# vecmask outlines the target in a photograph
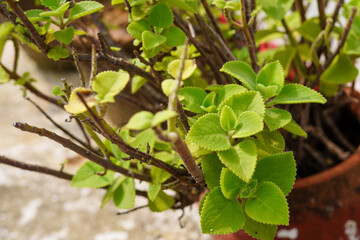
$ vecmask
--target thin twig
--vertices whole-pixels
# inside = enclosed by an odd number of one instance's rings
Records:
[[[82,70],[80,66],[80,62],[79,62],[77,50],[73,47],[72,50],[72,54],[74,61],[75,66],[79,75],[81,82],[80,82],[82,87],[85,87],[85,77]]]
[[[41,129],[34,126],[29,125],[25,123],[15,122],[13,126],[23,131],[38,134],[39,136],[43,136],[48,138],[58,143],[84,157],[85,158],[90,160],[103,167],[108,169],[122,174],[126,176],[135,178],[144,181],[151,182],[151,178],[145,175],[131,171],[116,165],[111,162],[107,162],[104,158],[88,150],[81,147],[70,140],[62,137],[53,132],[45,129]]]
[[[339,13],[341,8],[344,3],[344,0],[338,0],[338,1],[335,8],[332,16],[332,20],[333,20],[331,28],[330,27],[330,32],[331,32],[337,21]]]
[[[225,42],[226,44],[226,41],[219,26],[218,25],[218,21],[217,21],[212,13],[212,12],[208,3],[206,0],[201,0],[201,2],[206,12],[206,13],[210,20],[217,34],[221,40],[221,42]]]
[[[117,215],[123,215],[136,211],[140,209],[147,208],[148,206],[149,205],[145,205],[137,207],[131,209],[124,212],[118,212]]]
[[[326,23],[325,7],[325,3],[324,0],[317,0],[318,9],[319,13],[320,27],[323,31],[325,29]]]
[[[49,175],[51,175],[61,179],[70,180],[72,180],[73,175],[60,171],[54,170],[46,167],[33,164],[29,164],[11,159],[4,156],[0,155],[0,163],[2,163],[8,165],[25,170],[42,173]]]
[[[13,0],[6,0],[9,6],[14,12],[20,20],[25,26],[28,30],[33,38],[37,46],[43,53],[46,53],[48,49],[48,47],[39,34],[32,23],[30,21],[18,4],[18,2],[16,2]]]
[[[97,63],[96,50],[94,45],[92,45],[91,52],[91,71],[89,79],[89,85],[90,89],[92,87],[92,83],[97,73]]]
[[[301,20],[302,23],[306,21],[305,11],[303,3],[303,0],[296,0],[296,6],[300,14]]]

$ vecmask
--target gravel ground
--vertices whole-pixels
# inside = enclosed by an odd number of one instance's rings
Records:
[[[69,187],[69,182],[49,176],[21,170],[4,165],[0,165],[0,240],[59,240],[63,239],[72,240],[139,240],[211,240],[209,236],[201,235],[197,206],[185,209],[185,216],[181,219],[184,228],[180,228],[178,217],[182,215],[182,211],[168,211],[161,213],[152,213],[145,208],[125,215],[117,216],[118,209],[111,203],[100,209],[100,204],[104,191],[91,189],[77,189]],[[23,132],[11,126],[14,121],[26,122],[32,125],[39,126],[58,132],[29,102],[25,101],[19,87],[11,84],[0,85],[0,154],[18,160],[59,169],[61,163],[67,159],[73,159],[76,155],[57,144],[39,136]],[[29,71],[34,78],[38,80],[35,86],[47,92],[64,77],[70,80],[77,79],[77,73],[68,71],[40,69],[25,53],[21,52],[19,72]],[[63,123],[68,114],[40,100],[39,104],[58,121],[73,131],[78,131],[71,123]],[[13,53],[11,44],[7,44],[1,61],[7,66],[11,66]],[[74,172],[81,162],[76,161],[66,166],[65,171]],[[146,200],[142,198],[136,198],[136,206],[146,204]],[[29,95],[32,99],[37,100],[35,96]]]

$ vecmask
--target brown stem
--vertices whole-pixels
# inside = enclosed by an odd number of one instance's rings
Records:
[[[190,129],[189,122],[188,124],[188,119],[180,102],[178,98],[177,100],[177,107],[176,109],[179,116],[179,119],[183,126],[186,132],[187,133]]]
[[[30,171],[42,173],[49,175],[55,176],[55,177],[67,180],[72,180],[73,175],[60,171],[55,170],[45,167],[33,164],[29,164],[11,159],[8,158],[0,155],[0,163],[1,163],[12,166],[18,168]]]
[[[301,22],[304,22],[306,20],[305,13],[305,9],[303,4],[303,0],[296,0],[296,6],[300,14],[301,20]]]
[[[319,13],[320,25],[320,27],[323,31],[325,29],[326,23],[325,7],[325,3],[324,0],[317,0],[318,9]]]
[[[338,0],[337,4],[336,5],[335,9],[332,16],[332,21],[333,19],[332,24],[330,29],[330,33],[331,32],[337,21],[339,13],[341,8],[344,3],[344,0]]]
[[[105,168],[122,174],[126,176],[138,179],[144,181],[151,182],[151,178],[145,175],[131,171],[116,165],[110,162],[98,155],[93,153],[90,151],[81,147],[70,140],[62,137],[53,132],[49,131],[45,129],[41,129],[34,126],[29,125],[25,123],[15,122],[13,126],[23,131],[38,134],[39,136],[43,136],[48,138],[58,143],[82,156],[87,159],[88,159]]]
[[[48,49],[48,47],[41,37],[37,31],[34,26],[27,17],[24,12],[20,7],[18,4],[18,2],[16,2],[13,0],[6,0],[9,6],[14,12],[20,20],[25,26],[29,31],[37,46],[43,53],[46,53]]]
[[[221,39],[221,42],[225,42],[226,44],[226,41],[223,35],[221,30],[218,25],[218,21],[217,21],[212,13],[212,12],[208,3],[206,0],[201,0],[201,2],[206,12],[206,13],[210,20],[217,34]]]

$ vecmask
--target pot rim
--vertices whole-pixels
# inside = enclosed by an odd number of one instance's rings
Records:
[[[355,167],[355,166],[360,164],[360,146],[359,146],[352,155],[351,155],[345,160],[338,164],[333,167],[319,173],[303,178],[296,180],[294,185],[293,190],[298,189],[300,189],[314,185],[317,185],[330,180],[339,176],[345,173]]]

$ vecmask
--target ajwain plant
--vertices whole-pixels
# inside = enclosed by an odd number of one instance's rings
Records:
[[[25,163],[0,156],[1,163],[70,180],[73,188],[106,188],[101,207],[112,200],[119,209],[133,209],[136,195],[147,198],[149,210],[157,212],[173,209],[183,209],[199,200],[199,196],[204,193],[199,206],[202,233],[211,234],[228,234],[242,229],[250,235],[260,239],[274,239],[278,225],[289,225],[289,212],[286,197],[293,187],[297,173],[294,155],[286,146],[283,134],[289,132],[292,138],[302,139],[308,135],[302,128],[307,124],[301,118],[301,126],[294,120],[290,111],[292,104],[315,103],[325,104],[327,100],[314,87],[329,97],[335,95],[341,84],[353,81],[358,73],[353,63],[360,51],[357,42],[360,37],[360,17],[356,15],[356,0],[349,3],[339,0],[331,17],[326,19],[324,0],[319,0],[319,17],[306,19],[307,1],[298,0],[258,1],[238,0],[231,1],[163,0],[156,1],[136,0],[114,0],[110,2],[42,0],[38,9],[22,10],[21,1],[1,0],[0,13],[8,20],[0,25],[0,52],[8,39],[16,45],[13,69],[0,65],[0,84],[12,80],[23,88],[25,96],[30,93],[67,111],[70,116],[69,121],[79,125],[84,136],[76,136],[57,123],[32,100],[29,100],[69,138],[64,137],[45,129],[19,122],[13,123],[16,128],[48,138],[89,160],[73,176],[63,171]],[[73,62],[79,73],[79,83],[75,86],[63,80],[61,86],[55,86],[51,96],[37,89],[28,73],[20,77],[17,73],[18,42],[25,44],[55,60]],[[108,9],[127,9],[129,22],[126,30],[134,39],[133,54],[128,54],[119,43],[112,38],[109,29],[116,27],[110,22],[102,21]],[[123,112],[127,124],[117,125],[105,119],[108,104],[116,102],[120,98],[140,109],[134,114]],[[284,45],[259,52],[259,45],[285,37]],[[148,191],[138,190],[135,184],[139,181],[148,183]],[[266,29],[256,30],[260,21],[268,25]],[[344,28],[339,15],[340,9],[343,9],[341,17],[348,19]],[[332,38],[339,43],[333,53]],[[300,106],[302,111],[309,114],[309,107]],[[354,18],[358,25],[350,31]],[[90,29],[95,29],[99,34],[92,36]]]

